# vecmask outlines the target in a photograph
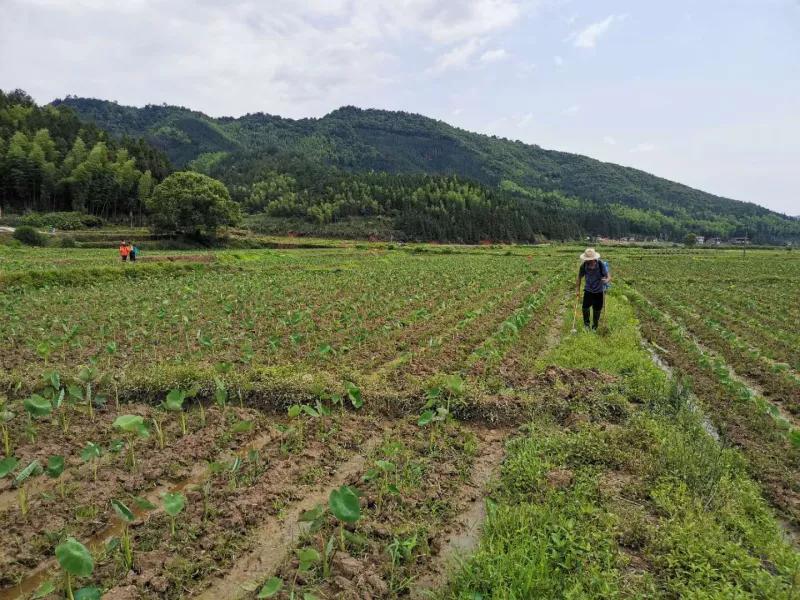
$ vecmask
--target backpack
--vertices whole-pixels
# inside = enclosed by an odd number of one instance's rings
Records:
[[[605,277],[608,277],[610,273],[610,269],[609,262],[605,260],[601,260],[600,263],[602,266],[602,270],[601,274]],[[611,287],[611,283],[603,283],[603,291],[606,292]]]

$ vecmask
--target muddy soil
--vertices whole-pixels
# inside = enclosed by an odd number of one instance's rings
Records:
[[[267,419],[254,410],[228,407],[225,419],[215,406],[207,410],[207,425],[201,428],[199,422],[191,423],[196,429],[181,437],[174,417],[164,421],[165,439],[168,443],[163,450],[159,449],[154,436],[137,442],[138,466],[134,473],[127,465],[127,451],[123,449],[116,453],[106,451],[99,464],[96,482],[90,465],[75,465],[74,456],[69,462],[74,466],[63,474],[65,498],[61,499],[59,486],[44,475],[25,486],[30,498],[28,514],[23,516],[16,501],[16,490],[3,493],[4,510],[0,513],[0,528],[4,533],[0,556],[0,588],[10,586],[31,569],[52,558],[54,546],[67,534],[85,540],[102,532],[114,519],[109,502],[113,498],[130,503],[133,496],[143,496],[169,482],[177,482],[187,478],[198,465],[214,459],[222,452],[236,450],[268,427]],[[73,422],[71,433],[77,439],[90,439],[81,434],[84,428],[94,430],[96,424],[85,420]],[[232,435],[229,430],[234,422],[253,421],[252,432]],[[125,405],[125,414],[150,414],[150,407]],[[95,438],[101,444],[113,436],[110,425],[104,436]],[[111,415],[105,415],[97,421],[112,422]],[[49,452],[50,442],[44,448]]]

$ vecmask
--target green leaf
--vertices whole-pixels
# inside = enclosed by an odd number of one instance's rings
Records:
[[[153,510],[157,508],[156,505],[145,498],[140,496],[135,496],[133,499],[134,504],[140,509],[145,510]]]
[[[315,417],[313,418],[319,417],[319,413],[312,407],[306,404],[304,404],[300,406],[303,412],[304,412],[311,417]]]
[[[52,405],[50,401],[37,394],[34,394],[23,401],[23,405],[26,411],[33,417],[40,417],[50,415],[53,409]]]
[[[44,381],[54,389],[58,390],[61,386],[59,373],[56,371],[52,371],[44,373],[43,377]]]
[[[101,447],[94,443],[90,441],[86,445],[81,452],[81,459],[85,462],[92,460],[101,456],[102,452]]]
[[[258,593],[257,598],[262,599],[267,598],[271,598],[277,594],[282,588],[284,584],[280,578],[276,577],[272,577],[265,583]]]
[[[92,574],[94,567],[94,561],[92,555],[85,546],[72,537],[68,537],[66,541],[58,545],[55,550],[56,557],[63,570],[76,577],[86,577]]]
[[[300,406],[301,405],[293,405],[288,408],[288,416],[291,418],[295,418],[300,415],[302,410]]]
[[[19,485],[32,476],[38,475],[42,470],[41,466],[38,460],[34,460],[17,475],[15,479],[15,484]]]
[[[313,509],[306,511],[302,512],[298,519],[299,522],[312,522],[316,520],[321,517],[324,513],[324,509],[322,505],[318,503]]]
[[[73,384],[68,386],[67,390],[70,397],[75,400],[79,401],[83,401],[83,391],[81,387]]]
[[[338,520],[351,523],[358,521],[361,517],[359,497],[351,487],[342,485],[339,489],[332,490],[329,497],[329,507],[332,513]]]
[[[121,520],[125,521],[126,523],[130,523],[135,520],[135,516],[131,510],[122,502],[112,498],[111,503],[114,510]]]
[[[313,594],[308,592],[304,592],[303,595],[303,600],[319,600],[317,596]]]
[[[48,476],[52,478],[56,478],[60,476],[63,472],[65,467],[65,460],[64,456],[57,455],[49,457],[46,468],[46,472]]]
[[[18,463],[18,459],[13,456],[0,460],[0,478],[5,477],[15,469]]]
[[[313,548],[303,548],[297,552],[299,561],[298,569],[304,572],[310,570],[316,562],[319,562],[320,558],[319,552]]]
[[[132,433],[144,438],[149,437],[149,431],[142,416],[136,415],[121,415],[112,423],[113,427],[127,433]]]
[[[164,510],[168,515],[173,517],[180,513],[185,508],[186,502],[185,496],[179,492],[170,492],[164,494],[163,498]]]
[[[235,434],[242,433],[250,433],[253,429],[254,425],[252,420],[243,420],[237,422],[233,424],[231,428],[231,432]]]
[[[395,470],[396,466],[393,462],[389,461],[381,460],[377,460],[375,463],[382,471],[387,472],[391,472]]]
[[[100,589],[96,587],[87,587],[77,590],[74,594],[74,600],[101,600],[102,596],[102,593]]]
[[[346,392],[347,396],[351,403],[354,408],[361,408],[363,405],[363,401],[361,391],[353,382],[347,381],[345,384]]]
[[[431,423],[435,415],[434,411],[430,410],[425,410],[420,416],[417,422],[418,426],[422,427],[427,425]]]
[[[167,411],[178,412],[183,410],[183,406],[187,393],[179,389],[172,389],[167,395],[163,405]]]
[[[55,583],[51,580],[47,580],[41,584],[31,597],[31,600],[39,600],[46,597],[56,591]]]

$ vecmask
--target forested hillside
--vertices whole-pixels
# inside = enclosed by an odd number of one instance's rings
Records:
[[[335,180],[339,191],[364,180],[347,174],[381,172],[393,174],[454,176],[483,185],[481,196],[505,196],[499,203],[522,203],[514,210],[535,221],[527,228],[557,238],[575,231],[607,235],[633,234],[679,240],[688,232],[725,238],[744,235],[766,243],[800,239],[800,223],[755,204],[723,198],[636,170],[573,154],[543,149],[537,146],[468,132],[429,118],[408,113],[343,107],[319,119],[295,120],[259,113],[236,118],[213,118],[186,108],[162,105],[134,108],[103,100],[68,97],[53,104],[70,106],[85,118],[118,136],[144,136],[150,143],[167,153],[174,163],[211,174],[227,183],[238,200],[251,196],[253,184],[272,179],[275,172],[294,178],[305,200],[293,210],[286,209],[287,197],[268,210],[274,214],[291,213],[321,223],[353,213],[374,214],[376,209],[368,203],[358,210],[324,207],[308,211],[311,206],[342,203],[315,183],[318,172],[325,172],[324,181]],[[401,179],[390,185],[404,190],[409,180]],[[547,197],[542,192],[558,192]]]
[[[171,170],[168,158],[141,138],[136,139],[126,136],[112,137],[93,123],[84,123],[69,107],[37,106],[27,94],[19,90],[8,93],[0,92],[0,208],[3,212],[54,211],[75,211],[110,219],[142,215],[143,201],[150,193],[156,183]]]

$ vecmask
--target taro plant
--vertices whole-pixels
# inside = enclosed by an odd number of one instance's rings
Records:
[[[167,411],[179,414],[179,421],[181,432],[184,437],[187,433],[186,415],[184,409],[184,403],[187,397],[187,392],[178,388],[170,390],[161,406]],[[163,449],[163,434],[160,425],[156,425],[157,429],[160,433],[160,444]]]
[[[65,488],[65,482],[62,476],[65,468],[65,459],[63,455],[56,455],[49,457],[45,469],[46,474],[51,478],[58,481],[59,494],[62,500],[64,500],[66,495]]]
[[[10,440],[9,425],[16,415],[7,406],[5,400],[0,406],[0,433],[2,437],[3,448],[5,457],[7,458],[12,456],[12,450]]]
[[[97,482],[97,472],[99,460],[102,455],[102,448],[94,442],[87,441],[86,445],[82,450],[80,456],[85,463],[91,463],[92,467],[93,477],[94,482]]]
[[[376,504],[378,512],[380,512],[384,497],[387,493],[396,495],[400,493],[397,484],[397,467],[394,462],[386,460],[376,460],[373,468],[369,469],[362,478],[366,482],[377,480],[379,483],[379,492]]]
[[[16,467],[18,463],[18,459],[12,455],[0,460],[0,479],[10,474]]]
[[[176,529],[176,518],[184,509],[186,505],[186,498],[181,492],[168,492],[163,495],[163,503],[164,509],[171,521],[171,534],[174,538]]]
[[[329,496],[329,507],[330,511],[339,522],[339,541],[341,550],[345,550],[344,523],[355,523],[361,519],[360,500],[356,490],[349,486],[344,485],[339,488],[332,490]]]
[[[77,379],[83,387],[82,392],[82,399],[86,406],[90,419],[94,420],[94,405],[105,403],[105,397],[96,392],[98,387],[105,378],[105,375],[93,364],[81,367],[77,375]]]
[[[273,576],[264,583],[257,595],[257,599],[266,599],[275,597],[280,592],[284,585],[284,583],[282,579]]]
[[[133,548],[132,541],[129,529],[129,525],[134,522],[135,518],[133,511],[122,502],[112,498],[111,503],[113,508],[122,523],[122,529],[120,533],[119,546],[122,558],[126,571],[132,569],[133,565]]]
[[[50,400],[38,394],[34,394],[23,400],[23,406],[28,416],[28,432],[31,443],[35,443],[37,431],[35,421],[37,419],[49,416],[53,410],[53,406]]]
[[[88,577],[94,572],[94,560],[88,549],[74,538],[68,537],[65,541],[58,545],[55,550],[57,561],[65,573],[65,592],[68,600],[96,598],[100,597],[99,591],[94,588],[83,588],[73,593],[72,577]]]
[[[359,409],[363,406],[363,401],[362,394],[360,388],[350,381],[345,381],[345,395],[351,403],[354,408]]]
[[[14,480],[14,484],[18,489],[18,501],[21,515],[26,519],[29,510],[26,483],[30,478],[40,475],[43,470],[38,460],[34,460],[16,475]]]
[[[136,470],[135,444],[137,439],[146,439],[149,435],[149,430],[142,417],[138,415],[122,415],[117,417],[112,426],[119,431],[127,438],[128,454],[128,462],[132,471]]]

